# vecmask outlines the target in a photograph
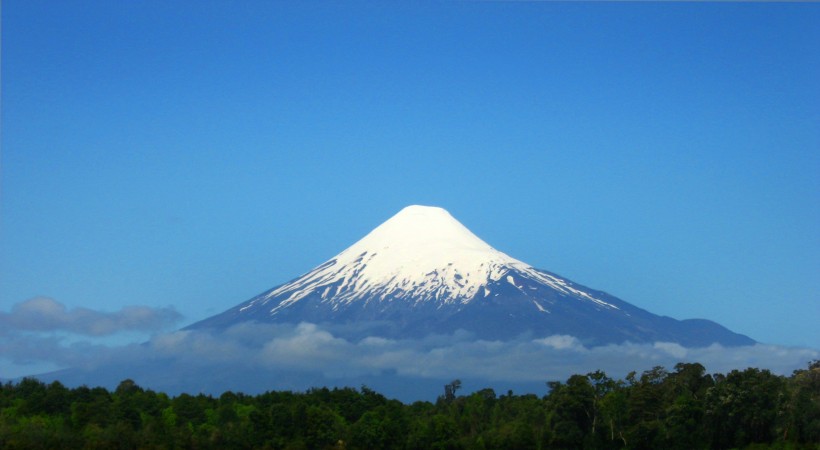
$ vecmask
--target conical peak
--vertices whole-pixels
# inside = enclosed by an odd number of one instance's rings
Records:
[[[408,297],[423,301],[434,300],[449,302],[465,302],[476,296],[482,286],[499,279],[510,269],[528,270],[529,266],[493,248],[479,238],[442,208],[413,205],[405,208],[377,227],[359,241],[304,276],[269,293],[267,298],[290,292],[289,299],[276,308],[285,307],[314,292],[333,293],[335,301],[348,302],[358,299],[396,297]]]
[[[430,206],[411,205],[403,209],[369,233],[358,243],[367,243],[369,247],[402,246],[408,246],[413,247],[427,244],[445,248],[460,247],[490,249],[492,248],[476,236],[443,208]]]
[[[438,217],[447,217],[454,220],[449,212],[443,208],[435,206],[413,205],[409,205],[400,210],[394,217],[406,217],[404,216],[419,218],[440,216]]]
[[[411,205],[404,208],[385,222],[401,222],[410,225],[432,225],[434,224],[441,225],[454,222],[459,223],[448,211],[440,207],[433,206]]]
[[[361,300],[366,302],[404,299],[412,302],[467,303],[480,296],[487,297],[491,292],[488,286],[503,279],[520,290],[514,277],[523,277],[548,286],[566,295],[578,295],[601,306],[614,307],[568,285],[565,281],[542,272],[493,248],[472,233],[443,208],[413,205],[405,208],[373,230],[363,238],[334,257],[302,276],[265,294],[259,301],[281,296],[286,298],[270,311],[271,315],[313,294],[318,294],[322,300],[339,305]]]

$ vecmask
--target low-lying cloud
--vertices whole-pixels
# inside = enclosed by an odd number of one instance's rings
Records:
[[[47,332],[64,332],[87,336],[108,336],[123,332],[153,332],[163,330],[176,323],[183,317],[174,308],[154,308],[146,306],[127,306],[116,312],[103,312],[85,308],[70,309],[53,299],[46,297],[36,297],[14,305],[10,313],[0,312],[0,334],[6,334],[22,331]]]
[[[197,381],[196,390],[215,392],[219,389],[249,390],[288,389],[306,389],[317,384],[360,385],[359,380],[373,380],[385,375],[402,379],[427,380],[460,379],[478,384],[518,383],[543,386],[545,381],[564,380],[571,375],[603,370],[611,376],[621,378],[631,371],[642,371],[657,366],[673,367],[677,362],[700,362],[712,373],[755,367],[783,374],[805,367],[807,362],[820,358],[819,350],[762,344],[740,347],[724,347],[718,344],[702,348],[686,348],[674,343],[662,342],[638,344],[628,343],[588,347],[572,336],[558,335],[541,338],[504,341],[477,340],[469,333],[461,332],[450,335],[433,335],[420,339],[396,340],[373,336],[354,341],[341,338],[315,324],[281,325],[243,323],[220,332],[212,333],[200,330],[186,330],[157,334],[146,343],[117,347],[69,345],[50,338],[34,342],[19,338],[0,343],[0,349],[4,355],[17,355],[17,361],[40,359],[60,365],[82,368],[89,378],[85,384],[105,384],[92,379],[95,369],[121,367],[119,374],[131,377],[155,389],[172,389],[161,384],[175,376]],[[219,377],[221,382],[218,389],[208,385],[208,377]],[[240,377],[252,380],[240,386],[231,385]]]

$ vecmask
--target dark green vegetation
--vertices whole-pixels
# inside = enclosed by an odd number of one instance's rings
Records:
[[[33,379],[0,385],[0,449],[215,448],[323,449],[328,448],[371,449],[533,449],[537,448],[648,449],[749,448],[820,449],[820,360],[786,378],[755,368],[708,376],[701,364],[677,364],[672,372],[658,367],[638,375],[632,372],[625,380],[613,380],[601,372],[572,376],[564,382],[548,382],[550,390],[546,396],[497,394],[490,388],[459,396],[460,381],[452,381],[435,403],[419,402],[407,405],[368,389],[313,389],[304,393],[270,392],[254,396],[227,392],[218,397],[184,394],[174,397],[144,389],[126,379],[112,393],[103,388],[66,388],[57,381],[47,385]]]

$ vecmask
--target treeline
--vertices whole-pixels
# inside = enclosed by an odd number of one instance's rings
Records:
[[[306,392],[269,392],[253,396],[230,392],[218,396],[182,394],[174,397],[142,388],[129,379],[124,381],[112,392],[100,387],[67,388],[58,382],[45,384],[32,378],[0,385],[0,449],[221,449],[244,448],[275,449],[544,449],[554,448],[625,449],[779,448],[786,449],[820,449],[820,361],[816,361],[786,377],[754,368],[722,374],[707,375],[703,366],[696,363],[677,364],[671,372],[660,367],[616,381],[601,372],[573,376],[562,382],[550,382],[547,396],[498,394],[490,388],[459,396],[460,381],[449,383],[435,403],[420,401],[407,405],[366,388],[312,389]]]

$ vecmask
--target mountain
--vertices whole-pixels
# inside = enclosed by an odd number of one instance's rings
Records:
[[[416,338],[433,334],[450,334],[462,330],[473,334],[477,339],[496,340],[525,336],[534,338],[561,335],[573,336],[586,346],[620,343],[674,342],[687,347],[702,347],[717,343],[726,346],[752,345],[754,340],[731,331],[714,322],[701,319],[678,320],[653,314],[608,294],[582,286],[548,271],[537,269],[489,246],[442,208],[423,206],[408,206],[347,249],[298,278],[269,290],[222,313],[188,326],[193,330],[223,330],[242,322],[283,323],[311,322],[330,329],[337,335],[350,339],[378,336],[397,339]]]

